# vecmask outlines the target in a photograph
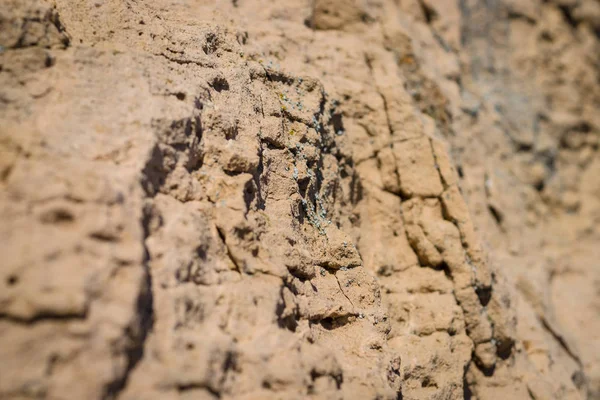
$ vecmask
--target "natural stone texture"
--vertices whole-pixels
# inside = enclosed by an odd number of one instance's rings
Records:
[[[600,233],[598,42],[600,22],[596,0],[558,1],[305,0],[296,2],[139,1],[8,0],[0,10],[0,382],[0,398],[166,399],[594,399],[600,395],[598,304],[600,279],[597,266]]]

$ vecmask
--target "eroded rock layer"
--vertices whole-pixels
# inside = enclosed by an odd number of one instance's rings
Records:
[[[599,60],[600,4],[596,0],[514,1],[441,0],[311,0],[288,2],[178,0],[146,2],[135,0],[6,0],[0,14],[0,398],[91,399],[600,399],[600,253]]]

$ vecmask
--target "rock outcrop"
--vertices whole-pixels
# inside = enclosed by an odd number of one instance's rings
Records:
[[[0,380],[0,398],[95,399],[591,399],[600,398],[600,178],[600,50],[600,3],[595,0],[453,0],[306,0],[295,2],[225,1],[7,0],[0,11]]]

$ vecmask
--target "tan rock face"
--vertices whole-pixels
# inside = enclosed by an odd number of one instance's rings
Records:
[[[308,0],[299,2],[119,1],[12,0],[0,9],[0,355],[0,398],[245,399],[594,399],[600,396],[598,225],[600,214],[598,7],[596,1],[535,1]]]

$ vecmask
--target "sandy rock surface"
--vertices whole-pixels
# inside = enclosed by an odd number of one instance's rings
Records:
[[[271,2],[252,0],[3,0],[0,17],[0,399],[600,399],[600,3],[596,0],[311,0]]]

